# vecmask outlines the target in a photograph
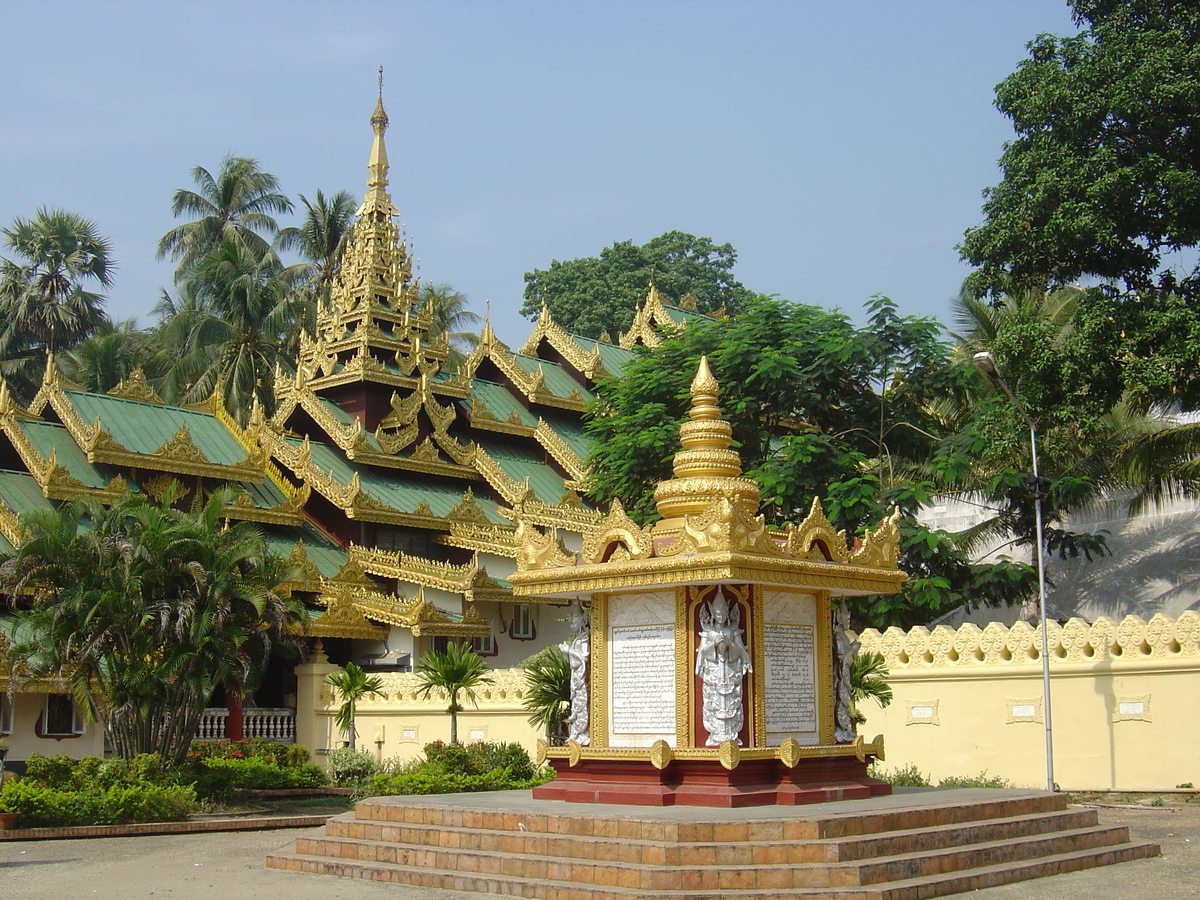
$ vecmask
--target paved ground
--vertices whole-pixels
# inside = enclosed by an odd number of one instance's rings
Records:
[[[300,832],[293,830],[0,843],[0,896],[6,900],[60,900],[65,897],[104,900],[142,900],[146,898],[181,900],[370,900],[471,900],[482,895],[419,889],[265,869],[264,856],[290,843]],[[1106,824],[1128,824],[1134,837],[1161,843],[1163,857],[975,892],[968,896],[982,900],[1103,900],[1110,898],[1146,898],[1150,900],[1192,900],[1200,897],[1200,803],[1181,808],[1101,809],[1101,821]]]

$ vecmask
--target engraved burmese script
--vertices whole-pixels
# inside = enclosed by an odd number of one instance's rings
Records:
[[[797,734],[817,731],[817,722],[813,627],[804,625],[766,624],[764,628],[764,646],[767,732],[774,734]]]
[[[612,703],[612,732],[628,734],[674,734],[676,726],[675,693],[674,625],[669,623],[612,627],[611,651]]]

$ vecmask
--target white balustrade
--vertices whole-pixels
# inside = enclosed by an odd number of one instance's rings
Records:
[[[243,708],[243,735],[246,740],[257,738],[287,744],[295,743],[295,710],[288,708]],[[227,708],[205,708],[197,732],[196,741],[226,741],[226,724],[229,714]]]

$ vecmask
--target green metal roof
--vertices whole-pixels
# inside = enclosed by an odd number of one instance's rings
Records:
[[[679,307],[663,304],[662,308],[671,319],[674,322],[681,324],[692,321],[708,318],[702,313],[683,309]]]
[[[461,502],[467,483],[454,484],[443,478],[398,472],[394,469],[382,474],[371,468],[357,465],[345,458],[337,448],[318,442],[310,442],[312,464],[330,475],[339,484],[348,485],[357,473],[362,488],[372,499],[401,512],[412,513],[423,500],[436,517],[445,517]],[[488,498],[476,496],[476,502],[491,522],[502,525],[511,524],[509,520],[500,514],[498,505]],[[288,442],[297,447],[302,442],[290,437]]]
[[[501,421],[507,421],[510,415],[517,413],[521,424],[532,428],[537,426],[537,418],[530,413],[512,393],[500,384],[482,379],[473,379],[471,389],[471,400],[479,400],[495,418]],[[469,405],[464,404],[469,411]]]
[[[623,348],[619,345],[573,334],[569,334],[570,338],[580,349],[584,353],[589,355],[598,347],[601,361],[605,369],[612,375],[618,375],[626,364],[638,355],[632,350]]]
[[[588,438],[580,425],[544,418],[543,421],[557,434],[580,461],[586,460],[593,442]]]
[[[316,397],[322,408],[343,426],[353,426],[357,419],[335,403],[324,397]],[[372,449],[378,452],[383,452],[373,432],[364,432],[364,437]]]
[[[255,507],[261,509],[272,509],[284,503],[288,499],[275,483],[269,478],[260,483],[233,482],[249,495]]]
[[[538,499],[548,504],[558,504],[566,491],[565,481],[557,472],[538,457],[522,451],[507,443],[476,438],[476,442],[497,463],[507,476],[515,482],[520,483],[528,476],[529,485]]]
[[[543,374],[543,378],[546,389],[555,396],[566,399],[576,390],[585,401],[590,401],[593,397],[592,393],[582,386],[556,363],[525,355],[514,353],[513,357],[524,370],[532,374],[540,369]]]
[[[34,509],[46,509],[53,508],[53,504],[45,497],[35,479],[28,472],[4,469],[0,469],[0,500],[9,510],[18,515]]]
[[[121,474],[118,469],[103,463],[94,464],[88,461],[86,454],[77,444],[67,428],[59,423],[22,419],[17,419],[16,424],[25,434],[32,445],[43,458],[49,458],[53,452],[58,464],[64,467],[77,480],[89,488],[104,489],[114,477]],[[139,488],[126,478],[125,483],[130,491],[137,493]]]
[[[290,557],[297,542],[302,540],[308,558],[325,578],[332,577],[345,563],[349,556],[347,552],[341,549],[318,530],[307,524],[299,527],[289,526],[273,526],[264,530],[264,537],[269,550],[279,556]]]
[[[248,455],[246,450],[216,417],[206,412],[77,391],[66,391],[66,395],[85,422],[91,423],[98,417],[102,427],[120,444],[131,452],[152,455],[174,438],[181,425],[187,425],[193,442],[210,462],[228,467],[244,462]]]

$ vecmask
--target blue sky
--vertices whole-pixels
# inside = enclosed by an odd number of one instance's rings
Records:
[[[118,268],[108,310],[146,323],[163,287],[170,287],[172,265],[153,260],[157,239],[174,224],[169,201],[197,164],[214,171],[226,152],[255,157],[289,195],[364,191],[378,65],[384,65],[392,193],[426,280],[447,282],[464,292],[509,344],[522,341],[530,326],[519,316],[524,272],[558,260],[593,255],[616,240],[644,241],[672,228],[730,243],[740,252],[735,274],[749,289],[858,314],[871,294],[886,293],[907,313],[949,319],[949,304],[967,270],[954,248],[964,229],[980,221],[981,191],[999,178],[996,162],[1012,128],[992,105],[994,87],[1025,55],[1024,44],[1040,32],[1076,33],[1067,5],[1057,0],[872,0],[560,2],[152,2],[0,0],[0,224],[48,204],[89,216],[113,242]]]

